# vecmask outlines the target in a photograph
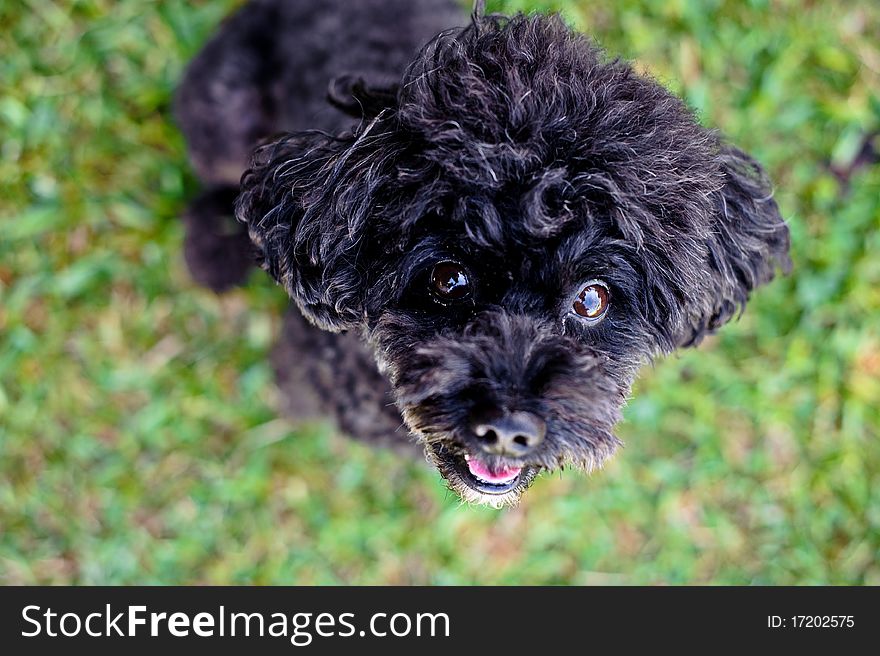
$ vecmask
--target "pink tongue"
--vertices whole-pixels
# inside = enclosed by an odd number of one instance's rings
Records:
[[[514,479],[521,471],[522,467],[504,467],[493,472],[482,462],[475,458],[470,457],[466,459],[469,470],[473,475],[480,479],[490,483],[507,483]]]

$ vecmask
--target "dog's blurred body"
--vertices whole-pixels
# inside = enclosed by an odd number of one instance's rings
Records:
[[[186,138],[190,160],[205,189],[186,212],[186,260],[196,281],[220,292],[241,283],[254,263],[245,227],[234,222],[232,205],[242,176],[257,145],[268,137],[285,132],[320,130],[333,134],[351,128],[352,116],[328,103],[328,93],[344,93],[346,81],[362,79],[374,89],[395,85],[420,48],[440,31],[463,24],[467,18],[455,0],[254,0],[229,17],[188,66],[175,98],[175,116]]]

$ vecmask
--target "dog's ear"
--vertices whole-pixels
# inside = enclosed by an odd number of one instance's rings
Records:
[[[288,135],[257,150],[252,159],[251,167],[242,177],[240,194],[236,202],[236,217],[247,225],[251,239],[257,248],[260,265],[282,285],[307,318],[320,328],[335,332],[347,329],[358,323],[362,314],[362,292],[358,280],[355,248],[360,227],[344,218],[344,208],[335,192],[334,171],[339,169],[338,159],[348,144],[345,137],[338,138],[318,132]]]
[[[714,198],[714,225],[708,242],[709,276],[709,295],[703,307],[691,320],[680,341],[681,346],[690,346],[698,343],[707,334],[722,326],[744,307],[752,290],[772,279],[778,266],[787,272],[791,265],[789,255],[789,231],[772,196],[771,186],[761,166],[745,153],[731,146],[723,145],[719,154],[723,185]]]
[[[371,120],[385,110],[397,106],[398,82],[376,83],[369,84],[364,78],[348,74],[343,74],[331,80],[328,87],[327,96],[328,102],[353,118]]]

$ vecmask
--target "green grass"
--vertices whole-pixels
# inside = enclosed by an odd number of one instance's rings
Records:
[[[350,442],[321,426],[299,427],[278,418],[268,354],[287,300],[259,271],[246,288],[219,298],[192,284],[182,263],[180,211],[196,188],[168,103],[183,66],[235,1],[15,0],[0,5],[0,508],[0,583],[525,583],[531,584],[652,583],[880,584],[880,165],[860,167],[843,183],[830,172],[853,163],[864,136],[880,129],[880,5],[869,0],[807,3],[796,1],[490,2],[490,9],[552,8],[686,97],[703,118],[767,165],[793,236],[794,273],[757,293],[742,319],[702,345],[645,371],[619,432],[628,445],[603,471],[586,478],[573,473],[542,478],[513,512],[459,506],[425,465]]]

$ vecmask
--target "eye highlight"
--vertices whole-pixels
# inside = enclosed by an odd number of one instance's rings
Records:
[[[610,293],[607,286],[602,281],[592,281],[583,288],[572,303],[572,311],[579,316],[591,322],[595,322],[601,320],[607,311],[610,299]]]
[[[452,261],[442,261],[433,266],[429,278],[429,288],[433,295],[440,300],[447,302],[463,300],[472,294],[472,283],[466,269],[461,265]]]

